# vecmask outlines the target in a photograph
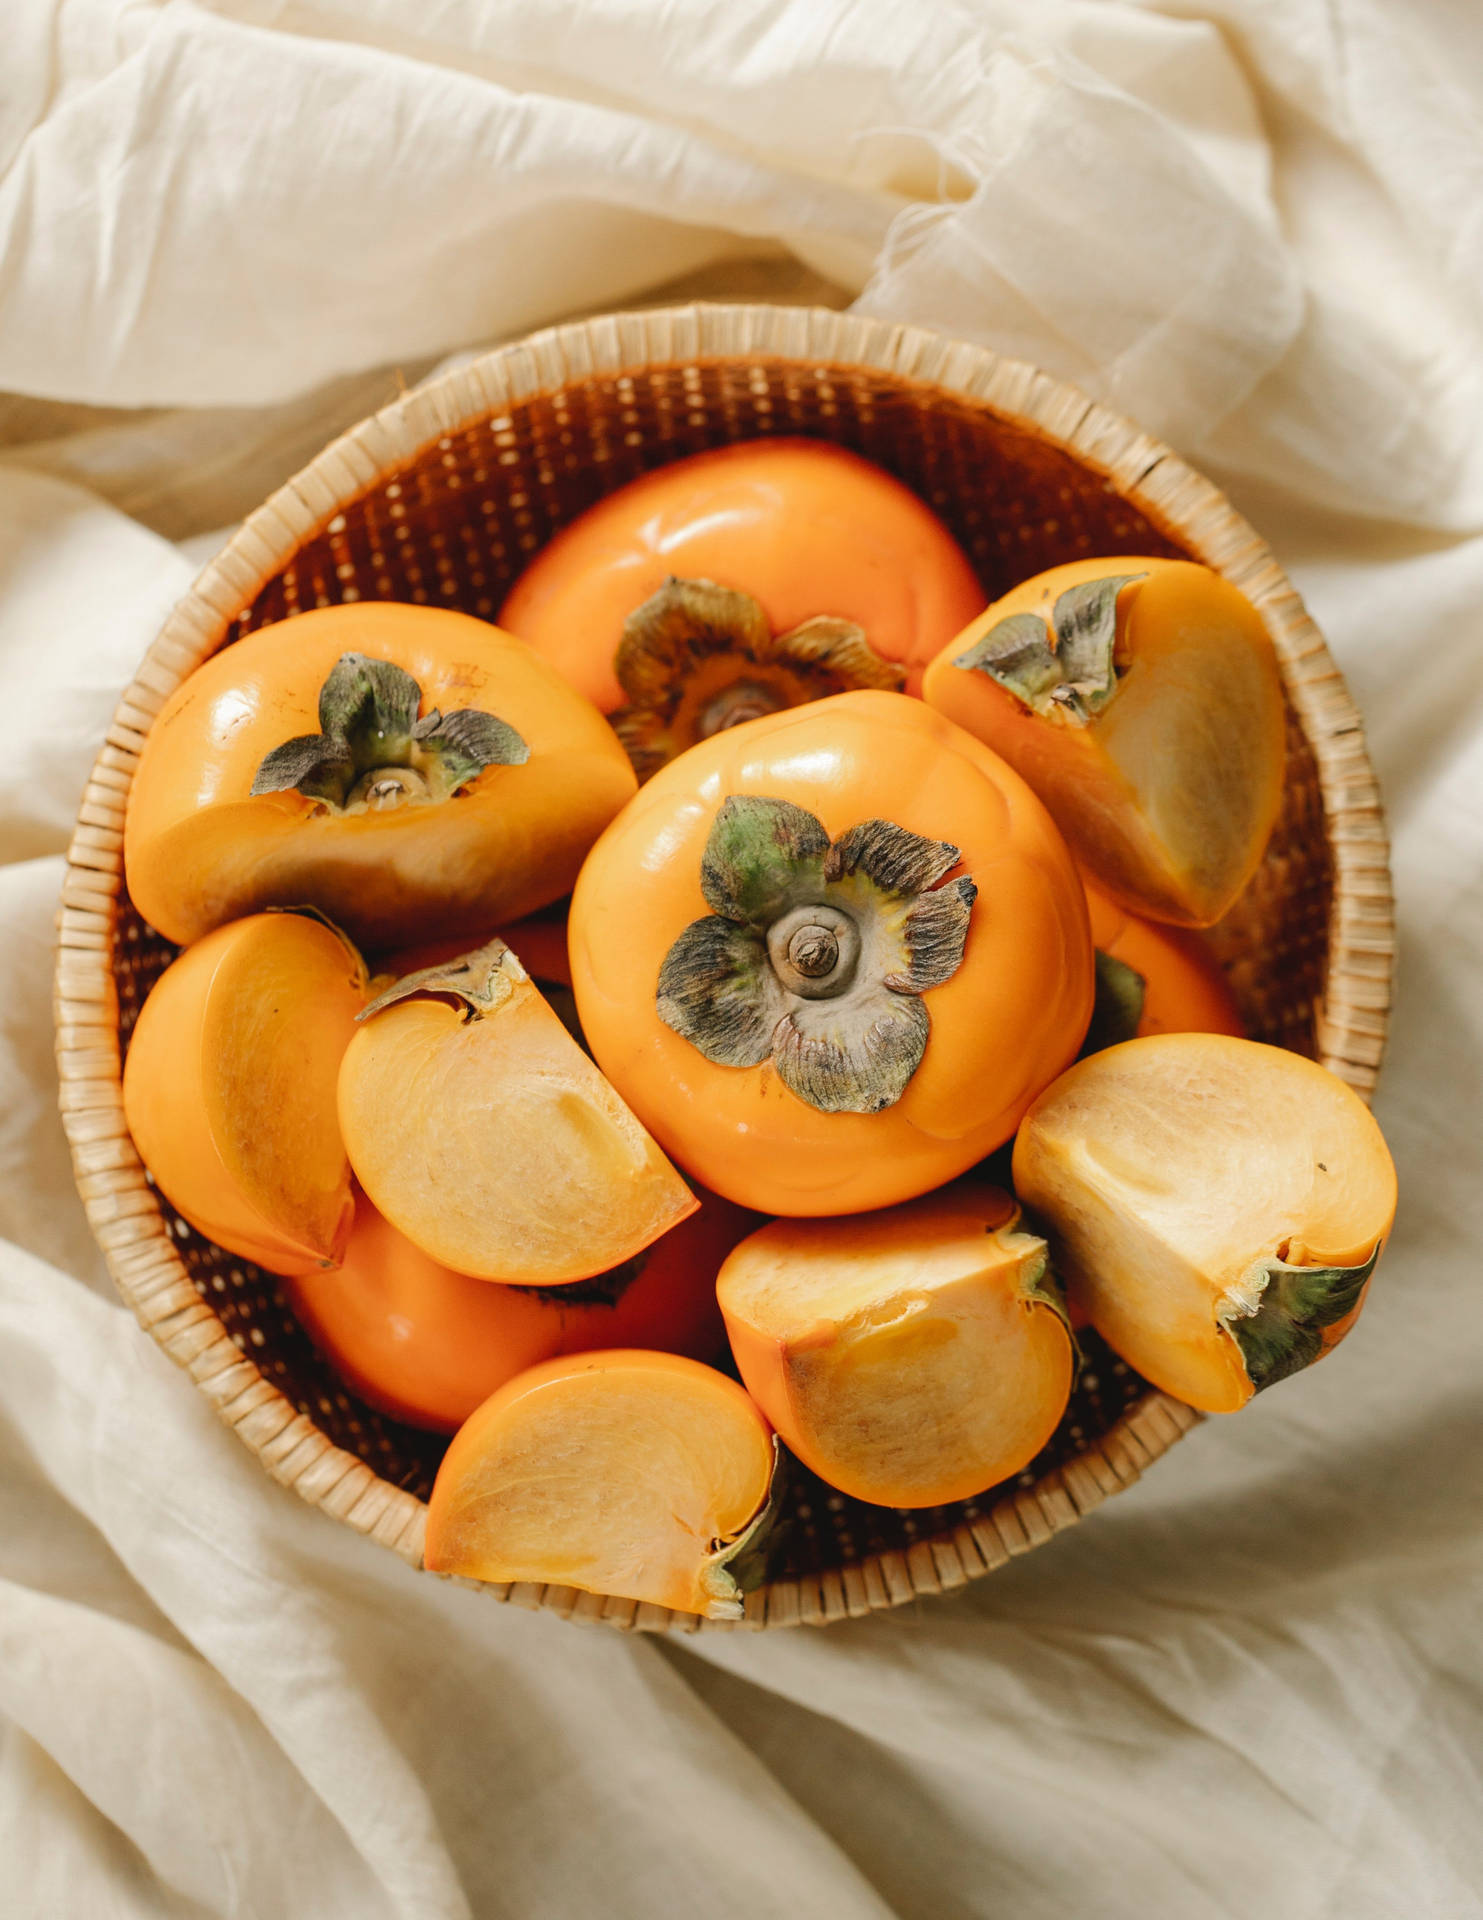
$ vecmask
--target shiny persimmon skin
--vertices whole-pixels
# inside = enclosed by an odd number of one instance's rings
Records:
[[[271,905],[317,905],[368,950],[463,934],[526,915],[568,890],[587,848],[636,787],[626,754],[603,718],[526,645],[488,623],[451,611],[385,603],[360,603],[308,612],[251,633],[205,662],[168,699],[146,740],[129,798],[125,832],[125,876],[136,907],[165,936],[185,944],[228,919]],[[419,682],[423,711],[482,707],[515,727],[531,752],[526,764],[486,767],[462,792],[444,802],[338,816],[295,790],[251,797],[254,776],[267,753],[293,737],[318,733],[318,690],[346,651],[396,662]]]
[[[291,1279],[286,1287],[290,1302],[316,1343],[354,1391],[371,1405],[410,1425],[452,1433],[487,1398],[523,1369],[558,1355],[617,1347],[654,1348],[708,1361],[722,1348],[724,1335],[715,1296],[715,1277],[725,1253],[758,1224],[757,1218],[714,1196],[649,1250],[639,1274],[613,1302],[581,1301],[457,1274],[425,1254],[358,1193],[355,1224],[339,1270]]]
[[[852,453],[816,440],[781,439],[740,443],[688,457],[645,475],[603,500],[557,535],[522,574],[500,611],[500,624],[530,642],[605,713],[625,704],[613,665],[625,618],[671,576],[706,579],[755,595],[779,634],[821,614],[858,622],[876,654],[907,669],[906,691],[919,693],[923,667],[986,603],[968,559],[936,516],[898,480]]]
[[[1285,747],[1282,683],[1272,643],[1252,604],[1228,582],[1201,565],[1158,557],[1114,556],[1067,563],[1024,581],[982,613],[929,664],[921,684],[924,700],[1002,755],[1044,800],[1080,863],[1132,913],[1185,927],[1208,927],[1230,908],[1259,865],[1281,804]],[[1142,575],[1118,593],[1118,691],[1085,727],[1044,718],[983,671],[958,667],[957,658],[1003,618],[1032,611],[1047,614],[1062,591],[1095,578]],[[1210,753],[1211,739],[1221,740],[1221,755]]]
[[[279,1274],[311,1272],[337,1263],[350,1230],[353,1207],[349,1167],[336,1120],[335,1092],[340,1062],[368,996],[364,969],[337,934],[318,920],[294,914],[267,914],[232,922],[186,950],[156,983],[134,1027],[123,1075],[124,1111],[137,1148],[161,1190],[193,1227],[229,1251]]]
[[[968,1169],[1010,1136],[1033,1098],[1076,1056],[1092,1007],[1092,954],[1084,894],[1062,839],[1033,793],[998,757],[919,702],[897,694],[864,691],[841,695],[736,727],[690,750],[655,776],[598,842],[578,879],[569,919],[569,945],[578,1010],[596,1061],[668,1153],[707,1187],[759,1212],[794,1215],[858,1213],[912,1197]],[[877,1113],[822,1113],[789,1093],[768,1064],[754,1069],[716,1065],[657,1017],[654,994],[663,958],[683,928],[709,911],[699,885],[702,855],[717,809],[733,793],[781,797],[814,813],[832,838],[862,821],[879,818],[961,848],[961,871],[979,884],[962,962],[950,979],[924,996],[932,1027],[924,1056],[898,1102]]]
[[[486,1580],[528,1580],[571,1585],[699,1614],[716,1613],[703,1578],[711,1544],[739,1536],[765,1504],[772,1479],[775,1446],[765,1417],[738,1383],[685,1357],[628,1349],[560,1357],[528,1369],[499,1389],[458,1430],[442,1462],[429,1504],[423,1564],[430,1570]],[[674,1506],[670,1539],[622,1538],[617,1544],[622,1570],[600,1564],[613,1545],[614,1520],[603,1487],[626,1490],[653,1478],[653,1438],[679,1430],[682,1423],[705,1434],[704,1458],[693,1462],[710,1484],[660,1489],[643,1519],[662,1524],[661,1507]],[[592,1446],[592,1420],[573,1442],[588,1408],[600,1413],[611,1408],[601,1448]],[[543,1442],[561,1450],[553,1473],[542,1470]],[[529,1498],[510,1499],[511,1483]],[[588,1457],[572,1460],[584,1439]]]
[[[1143,919],[1131,914],[1083,873],[1094,946],[1132,968],[1144,980],[1144,998],[1137,1036],[1186,1031],[1220,1033],[1243,1038],[1246,1032],[1227,978],[1198,934]]]

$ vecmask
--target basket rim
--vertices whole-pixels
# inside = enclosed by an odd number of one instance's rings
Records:
[[[231,622],[301,547],[344,510],[453,432],[568,385],[679,363],[790,362],[885,375],[975,406],[1066,451],[1253,600],[1275,642],[1287,694],[1314,755],[1333,865],[1326,985],[1316,1024],[1319,1060],[1369,1099],[1383,1054],[1393,973],[1394,927],[1386,829],[1359,715],[1317,629],[1269,548],[1212,484],[1139,426],[1030,365],[930,331],[825,309],[717,302],[608,314],[547,328],[437,375],[344,432],[254,511],[171,611],[120,701],[80,804],[61,895],[54,1007],[61,1108],[80,1196],[117,1288],[146,1330],[191,1377],[275,1480],[421,1567],[426,1505],[329,1440],[238,1347],[196,1287],[172,1241],[123,1119],[113,955],[127,796],[145,735],[173,689],[220,645]],[[767,1627],[853,1618],[964,1585],[1047,1540],[1127,1485],[1202,1417],[1152,1388],[1096,1444],[971,1522],[820,1575],[774,1580],[747,1597],[745,1625]],[[569,1588],[520,1583],[480,1587],[511,1603],[640,1630],[720,1630],[735,1625]]]

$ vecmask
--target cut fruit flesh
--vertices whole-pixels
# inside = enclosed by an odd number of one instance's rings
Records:
[[[478,951],[484,1000],[475,1008],[442,968],[409,977],[373,1006],[346,1053],[340,1076],[339,1119],[352,1167],[373,1203],[423,1250],[457,1272],[520,1284],[559,1285],[606,1272],[637,1253],[697,1209],[693,1194],[638,1121],[567,1032],[508,948],[497,941]]]
[[[554,1360],[525,1372],[489,1399],[458,1432],[444,1458],[429,1504],[425,1563],[431,1570],[489,1581],[530,1581],[565,1585],[718,1618],[741,1617],[741,1591],[728,1565],[743,1549],[766,1511],[775,1449],[766,1421],[741,1387],[712,1369],[676,1356],[623,1350]]]
[[[280,1274],[298,1274],[337,1264],[354,1216],[349,1167],[335,1114],[339,1066],[367,997],[364,968],[341,936],[319,920],[290,913],[268,913],[232,923],[190,947],[158,981],[136,1023],[124,1071],[124,1108],[137,1148],[161,1190],[193,1226],[224,1248]]]
[[[1223,1035],[1183,1033],[1136,1040],[1084,1059],[1053,1084],[1025,1117],[1013,1155],[1015,1189],[1046,1230],[1067,1289],[1112,1348],[1154,1384],[1205,1411],[1234,1411],[1257,1390],[1334,1345],[1353,1317],[1365,1268],[1389,1233],[1396,1200],[1395,1172],[1377,1124],[1354,1092],[1324,1069],[1294,1053]],[[1272,1263],[1335,1273],[1315,1303],[1287,1300]]]
[[[970,1497],[1023,1468],[1045,1445],[1067,1406],[1074,1352],[1053,1282],[1047,1282],[1044,1241],[1018,1230],[1018,1209],[1009,1195],[966,1180],[925,1198],[882,1212],[842,1219],[773,1222],[737,1247],[723,1267],[717,1291],[743,1381],[789,1447],[828,1484],[858,1499],[899,1507],[929,1506]]]

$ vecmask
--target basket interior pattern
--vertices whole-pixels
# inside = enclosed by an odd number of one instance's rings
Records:
[[[376,443],[351,435],[252,519],[207,580],[207,614],[224,642],[299,611],[361,599],[439,604],[491,619],[526,561],[561,526],[639,473],[694,451],[767,435],[800,434],[849,447],[898,475],[942,517],[972,558],[988,601],[1040,569],[1088,554],[1157,554],[1206,560],[1236,521],[1222,502],[1207,541],[1181,503],[1112,479],[1040,421],[901,371],[899,344],[880,366],[818,355],[694,353],[606,370],[563,348],[565,378],[470,409],[467,383],[441,401],[447,424],[375,471]],[[375,1413],[348,1393],[306,1339],[271,1277],[194,1234],[144,1183],[125,1133],[112,1163],[135,1183],[132,1210],[115,1211],[128,1179],[90,1193],[98,1140],[115,1139],[98,1113],[117,1110],[117,1067],[144,996],[175,951],[136,915],[122,888],[117,834],[138,737],[181,671],[167,656],[130,691],[85,803],[64,903],[58,1051],[79,1179],[121,1285],[147,1324],[179,1320],[194,1371],[228,1339],[246,1372],[218,1364],[212,1391],[255,1421],[280,1394],[296,1414],[263,1451],[266,1465],[333,1509],[336,1501],[287,1470],[303,1446],[364,1469],[341,1479],[344,1516],[416,1558],[421,1534],[405,1496],[425,1500],[445,1442]],[[1092,1337],[1069,1410],[1050,1446],[1016,1481],[957,1507],[904,1514],[842,1497],[795,1464],[789,1476],[789,1518],[774,1579],[747,1607],[750,1620],[829,1619],[955,1584],[1033,1545],[1124,1484],[1197,1417],[1150,1388]],[[1308,713],[1291,704],[1284,812],[1257,880],[1213,937],[1253,1036],[1324,1058],[1363,1087],[1377,1063],[1389,988],[1388,885],[1377,802],[1362,795],[1356,839],[1379,846],[1359,940],[1342,926],[1346,959],[1358,978],[1337,1063],[1331,1033],[1336,839]],[[67,1064],[69,1017],[79,1035],[107,1022],[111,1098],[90,1099]],[[629,1603],[539,1589],[505,1596],[630,1625],[686,1624]],[[1120,448],[1147,449],[1150,473],[1164,452],[1124,425]],[[1090,405],[1071,394],[1066,425],[1087,434]],[[211,1325],[180,1308],[182,1268]],[[350,479],[338,492],[322,469],[337,451]],[[1220,497],[1190,474],[1197,509]],[[1276,632],[1291,695],[1293,648]],[[255,567],[255,547],[288,557]]]

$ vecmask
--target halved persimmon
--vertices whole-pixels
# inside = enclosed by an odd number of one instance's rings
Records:
[[[123,1074],[123,1109],[137,1148],[160,1189],[190,1224],[223,1247],[280,1275],[303,1273],[338,1263],[353,1216],[350,1171],[336,1116],[336,1091],[341,1062],[368,996],[365,970],[357,954],[339,934],[316,917],[268,912],[231,923],[190,947],[163,974],[147,998],[131,1037]]]
[[[1323,1356],[1352,1326],[1392,1222],[1396,1201],[1395,1172],[1380,1129],[1356,1093],[1336,1076],[1298,1054],[1221,1034],[1179,1033],[1134,1040],[1084,1058],[1045,1090],[1020,1125],[1012,1160],[1015,1189],[1048,1238],[1066,1288],[1110,1346],[1155,1385],[1205,1411],[1235,1411],[1255,1393]]]
[[[1097,999],[1085,1051],[1137,1037],[1184,1031],[1223,1033],[1242,1038],[1246,1032],[1231,988],[1215,957],[1196,932],[1150,921],[1131,913],[1083,874],[1098,970]]]
[[[601,1274],[629,1259],[696,1210],[696,1199],[654,1141],[568,1032],[508,947],[497,939],[462,960],[408,975],[366,1008],[339,1071],[339,1119],[351,1166],[375,1206],[431,1257],[458,1273],[522,1284],[557,1285]]]
[[[431,1258],[387,1221],[363,1194],[358,1195],[355,1223],[340,1268],[287,1281],[288,1298],[317,1345],[355,1392],[372,1405],[410,1424],[450,1433],[496,1390],[523,1369],[557,1355],[619,1347],[651,1348],[709,1361],[721,1349],[725,1336],[715,1296],[715,1277],[727,1251],[756,1225],[756,1217],[714,1196],[702,1196],[699,1210],[620,1268],[587,1281],[549,1290],[506,1285],[454,1272]]]
[[[1043,1239],[1022,1230],[1017,1202],[998,1189],[966,1179],[929,1196],[880,1212],[840,1219],[777,1220],[745,1239],[724,1262],[717,1293],[742,1381],[789,1448],[828,1484],[858,1499],[895,1507],[933,1506],[971,1497],[1022,1469],[1048,1441],[1067,1406],[1073,1375],[1073,1345]]]
[[[490,1581],[561,1584],[716,1618],[740,1618],[748,1555],[766,1522],[775,1444],[763,1414],[735,1381],[695,1361],[659,1353],[622,1350],[555,1359],[519,1375],[484,1403],[456,1435],[439,1470],[429,1506],[424,1560],[433,1571]]]
[[[742,726],[701,744],[658,774],[604,835],[582,869],[569,916],[569,944],[579,1016],[599,1066],[669,1153],[708,1188],[769,1214],[811,1215],[861,1211],[914,1196],[964,1171],[1008,1138],[1035,1094],[1076,1055],[1091,1015],[1092,951],[1081,884],[1059,833],[1028,787],[999,758],[917,700],[864,691],[835,697]]]
[[[1072,562],[1027,580],[995,603],[942,651],[927,669],[922,688],[926,701],[1004,756],[1045,802],[1076,854],[1100,884],[1134,913],[1187,926],[1209,926],[1234,903],[1260,861],[1280,806],[1286,741],[1281,679],[1271,639],[1254,607],[1234,586],[1203,566],[1166,558],[1125,557]]]
[[[634,777],[620,743],[603,717],[527,645],[489,624],[449,610],[358,602],[306,613],[249,634],[202,664],[167,701],[147,738],[130,793],[125,830],[125,866],[130,895],[146,919],[171,939],[188,942],[224,921],[269,905],[318,906],[369,950],[482,931],[531,912],[568,891],[589,845],[635,789]]]
[[[500,620],[558,666],[616,725],[642,778],[697,741],[738,722],[836,693],[865,687],[918,693],[925,663],[984,606],[984,596],[967,558],[939,519],[903,483],[851,452],[816,440],[767,439],[702,452],[651,472],[602,500],[556,536],[523,573],[501,609]]]

